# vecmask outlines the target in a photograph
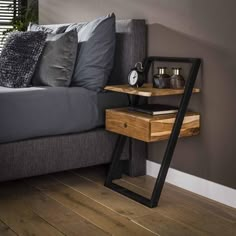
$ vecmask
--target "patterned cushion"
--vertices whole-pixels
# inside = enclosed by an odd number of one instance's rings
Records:
[[[0,86],[16,88],[26,87],[29,85],[37,64],[39,58],[43,50],[45,44],[47,33],[41,31],[36,32],[15,32],[9,35],[9,36],[0,55]]]

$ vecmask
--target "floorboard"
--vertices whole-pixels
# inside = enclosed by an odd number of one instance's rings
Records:
[[[202,232],[202,234],[219,235],[236,235],[235,219],[233,215],[233,210],[225,206],[219,205],[215,202],[216,208],[212,207],[212,203],[205,199],[205,203],[202,206],[202,199],[198,201],[194,195],[191,197],[185,194],[178,191],[174,191],[173,187],[169,186],[169,188],[165,188],[162,195],[159,205],[160,206],[154,209],[154,210],[172,219],[177,221],[182,224],[185,224],[197,230]],[[148,177],[148,181],[145,180],[145,186],[143,183],[143,179],[146,179],[146,177],[140,177],[136,178],[124,177],[126,184],[125,184],[120,181],[120,185],[126,185],[126,187],[145,196],[150,196],[153,186],[146,187],[148,182],[150,184],[151,179]],[[230,213],[228,215],[225,209],[230,209]],[[220,208],[224,208],[221,211]]]
[[[97,202],[122,215],[127,217],[131,219],[143,216],[152,213],[152,210],[121,195],[107,188],[102,185],[97,184],[87,179],[75,174],[71,173],[61,173],[56,175],[53,175],[57,180],[66,185],[81,193]]]
[[[0,220],[0,235],[3,236],[16,236],[17,234],[13,231],[11,230],[9,226],[8,226],[2,222]]]
[[[177,221],[162,214],[158,212],[155,212],[155,213],[148,215],[144,217],[140,217],[135,219],[134,222],[138,223],[146,227],[159,234],[159,235],[166,236],[172,235],[173,236],[180,236],[178,235],[185,236],[204,236],[209,235],[201,230],[196,229],[182,222]]]
[[[163,192],[161,199],[162,200],[166,199],[173,203],[184,204],[184,205],[193,207],[197,209],[200,209],[204,211],[208,211],[232,223],[236,223],[236,212],[233,208],[226,206],[222,204],[190,192],[177,187],[170,184],[166,183],[164,187]],[[124,180],[137,186],[144,189],[145,190],[150,193],[153,189],[155,182],[155,178],[148,176],[143,176],[136,178],[131,178],[127,176],[124,176]]]
[[[28,186],[24,185],[20,185],[14,188],[16,189],[18,187],[25,194],[21,196],[21,200],[27,202],[28,206],[38,215],[59,230],[64,234],[68,236],[77,236],[79,231],[81,235],[86,235],[90,236],[95,235],[101,236],[110,235],[92,223],[88,221],[73,211],[65,207],[56,201],[52,199],[35,188]]]
[[[28,205],[27,203],[22,200],[19,194],[12,184],[1,186],[0,191],[0,219],[15,232],[20,235],[31,235],[40,236],[44,235],[51,236],[60,236],[64,235],[59,231],[48,223],[34,212]]]
[[[175,205],[176,203],[181,204],[194,206],[198,209],[206,210],[219,216],[232,223],[236,223],[236,210],[232,208],[219,203],[201,196],[180,188],[167,183],[166,183],[164,187],[162,195],[160,201],[160,205],[170,204]],[[133,187],[130,185],[134,185],[133,190],[137,192],[139,187],[145,191],[138,190],[144,196],[150,198],[155,182],[155,178],[148,176],[144,176],[133,178],[127,176],[123,176],[123,180],[127,182],[129,188]],[[74,171],[77,174],[87,178],[99,184],[103,184],[106,172],[104,168],[93,167],[89,169],[82,169]],[[126,188],[125,183],[122,184]]]
[[[59,182],[55,179],[49,176],[46,176],[33,179],[29,181],[31,185],[37,188],[41,191],[48,196],[61,204],[66,207],[72,210],[89,221],[94,223],[98,227],[111,234],[118,235],[135,235],[139,236],[151,235],[155,235],[154,233],[147,229],[131,221],[127,218],[122,216],[103,205],[81,193]]]
[[[159,214],[170,219],[169,223],[179,222],[178,227],[184,227],[184,232],[188,232],[187,228],[193,229],[192,235],[199,235],[199,231],[203,235],[207,235],[211,234],[216,235],[236,235],[236,228],[235,224],[236,220],[236,213],[235,209],[223,205],[179,188],[166,183],[160,200],[159,206],[153,210],[158,213],[136,219],[135,222],[139,223],[155,232],[160,233],[160,231],[149,226],[151,221],[153,226],[159,225],[159,221],[158,218]],[[150,198],[155,182],[154,178],[149,176],[145,176],[134,178],[123,176],[123,180],[114,181],[118,184],[144,196]],[[76,173],[90,179],[99,184],[102,184],[102,176],[104,179],[104,170],[91,171],[77,170]],[[157,222],[154,222],[153,219],[157,219]]]
[[[102,167],[94,167],[78,170],[65,172],[5,183],[0,183],[0,236],[26,236],[30,235],[61,236],[65,235],[70,236],[104,236],[102,235],[135,236],[155,235],[164,236],[201,236],[213,235],[236,236],[236,210],[179,188],[169,184],[165,184],[158,208],[151,209],[137,203],[103,186],[106,173],[106,168]],[[147,176],[133,178],[124,176],[121,180],[116,180],[115,182],[144,196],[150,197],[155,180],[154,178]]]

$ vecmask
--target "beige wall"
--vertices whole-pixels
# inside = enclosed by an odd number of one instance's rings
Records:
[[[113,11],[119,19],[130,18],[142,18],[147,20],[148,25],[148,55],[178,56],[201,57],[204,61],[197,84],[202,87],[202,93],[193,97],[191,104],[191,108],[202,113],[202,126],[201,135],[197,137],[180,140],[177,146],[172,165],[176,169],[208,179],[231,187],[236,188],[236,174],[234,170],[236,165],[236,143],[235,139],[236,129],[236,107],[234,103],[236,100],[236,58],[236,34],[235,27],[236,17],[234,10],[236,6],[236,2],[233,0],[222,1],[216,0],[127,0],[66,0],[39,0],[39,18],[41,23],[60,23],[86,21]],[[149,145],[149,159],[160,162],[166,143],[166,142]],[[161,99],[160,102],[177,103],[178,97]]]

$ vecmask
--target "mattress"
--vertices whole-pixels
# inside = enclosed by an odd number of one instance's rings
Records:
[[[91,91],[81,87],[72,87],[68,88],[62,87],[41,87],[19,88],[20,89],[0,87],[0,143],[5,143],[39,137],[50,136],[65,134],[84,132],[104,125],[105,115],[105,109],[115,107],[128,106],[128,101],[127,96],[123,94],[108,92],[99,92]]]

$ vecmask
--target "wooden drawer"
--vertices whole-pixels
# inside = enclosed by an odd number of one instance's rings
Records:
[[[168,139],[171,133],[173,125],[175,120],[176,114],[161,115],[157,116],[153,116],[133,111],[129,111],[128,108],[120,108],[116,109],[110,109],[106,110],[106,130],[147,142],[151,142],[163,140]],[[191,112],[187,112],[180,133],[180,137],[191,136],[199,134],[200,126],[200,117],[199,113]]]

